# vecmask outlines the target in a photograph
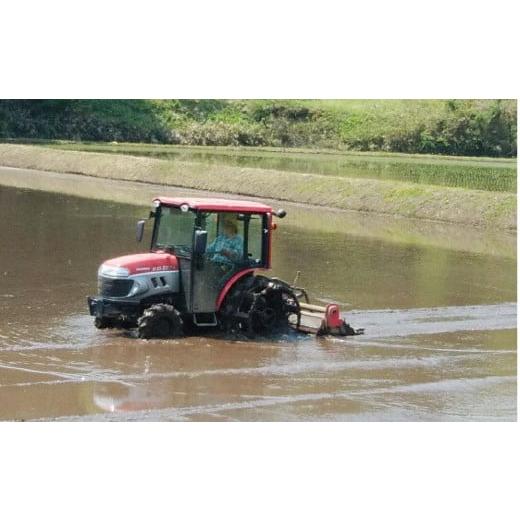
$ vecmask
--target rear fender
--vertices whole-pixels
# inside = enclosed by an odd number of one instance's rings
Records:
[[[222,304],[225,298],[229,292],[238,281],[246,276],[254,274],[255,269],[251,268],[252,269],[247,269],[239,272],[232,276],[226,283],[218,296],[216,303],[216,311],[219,311]]]

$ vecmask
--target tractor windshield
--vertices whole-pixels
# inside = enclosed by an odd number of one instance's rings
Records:
[[[191,251],[194,227],[195,225],[195,215],[192,211],[184,212],[178,208],[168,207],[161,207],[157,221],[153,245],[153,249],[172,249],[178,254],[190,255]]]

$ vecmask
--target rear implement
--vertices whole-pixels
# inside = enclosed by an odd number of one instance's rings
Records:
[[[289,321],[290,325],[300,332],[310,333],[318,335],[333,335],[346,336],[359,335],[364,333],[364,329],[354,329],[342,318],[337,304],[330,303],[323,306],[319,305],[311,304],[306,290],[300,287],[292,287],[298,300],[300,311],[299,316],[291,318]],[[300,275],[298,271],[297,277]]]

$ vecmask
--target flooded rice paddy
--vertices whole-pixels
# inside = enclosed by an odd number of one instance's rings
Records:
[[[134,204],[96,200],[5,185],[0,171],[0,420],[29,420],[368,421],[480,421],[517,419],[516,280],[515,236],[494,236],[488,239],[477,230],[444,227],[442,236],[432,242],[417,240],[417,234],[407,232],[407,220],[396,222],[402,237],[373,231],[378,227],[367,216],[365,237],[357,215],[320,209],[288,207],[288,215],[275,232],[273,274],[292,281],[297,270],[302,271],[300,282],[319,301],[338,301],[353,327],[365,327],[367,335],[347,338],[319,338],[295,335],[246,341],[208,334],[176,340],[138,340],[129,332],[96,330],[86,308],[86,296],[96,292],[96,269],[104,259],[141,250],[134,240],[135,220],[146,215],[153,188],[132,184],[120,185]],[[117,183],[89,179],[99,191],[117,190]],[[159,190],[171,196],[174,188]]]
[[[47,145],[54,148],[67,149],[150,157],[174,161],[193,162],[209,165],[225,165],[243,168],[257,168],[265,170],[272,175],[272,170],[297,172],[342,177],[400,181],[451,187],[461,187],[481,190],[515,192],[517,184],[516,163],[515,159],[443,157],[416,155],[349,153],[325,153],[258,150],[254,148],[192,147],[157,145],[92,143],[70,143]]]

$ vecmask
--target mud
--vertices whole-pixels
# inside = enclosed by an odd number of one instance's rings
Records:
[[[353,338],[318,338],[294,335],[250,341],[209,335],[166,341],[139,341],[130,333],[95,330],[86,308],[86,295],[96,292],[96,270],[102,259],[141,249],[134,241],[134,221],[147,214],[144,207],[0,185],[0,420],[140,420],[341,421],[516,420],[516,391],[516,259],[509,248],[452,247],[448,239],[445,247],[349,232],[348,226],[334,227],[331,221],[321,223],[325,230],[288,217],[280,222],[275,239],[273,274],[291,280],[299,269],[303,271],[300,280],[319,301],[328,299],[341,303],[351,325],[366,328],[366,335]],[[144,197],[136,191],[132,192],[139,201]]]

